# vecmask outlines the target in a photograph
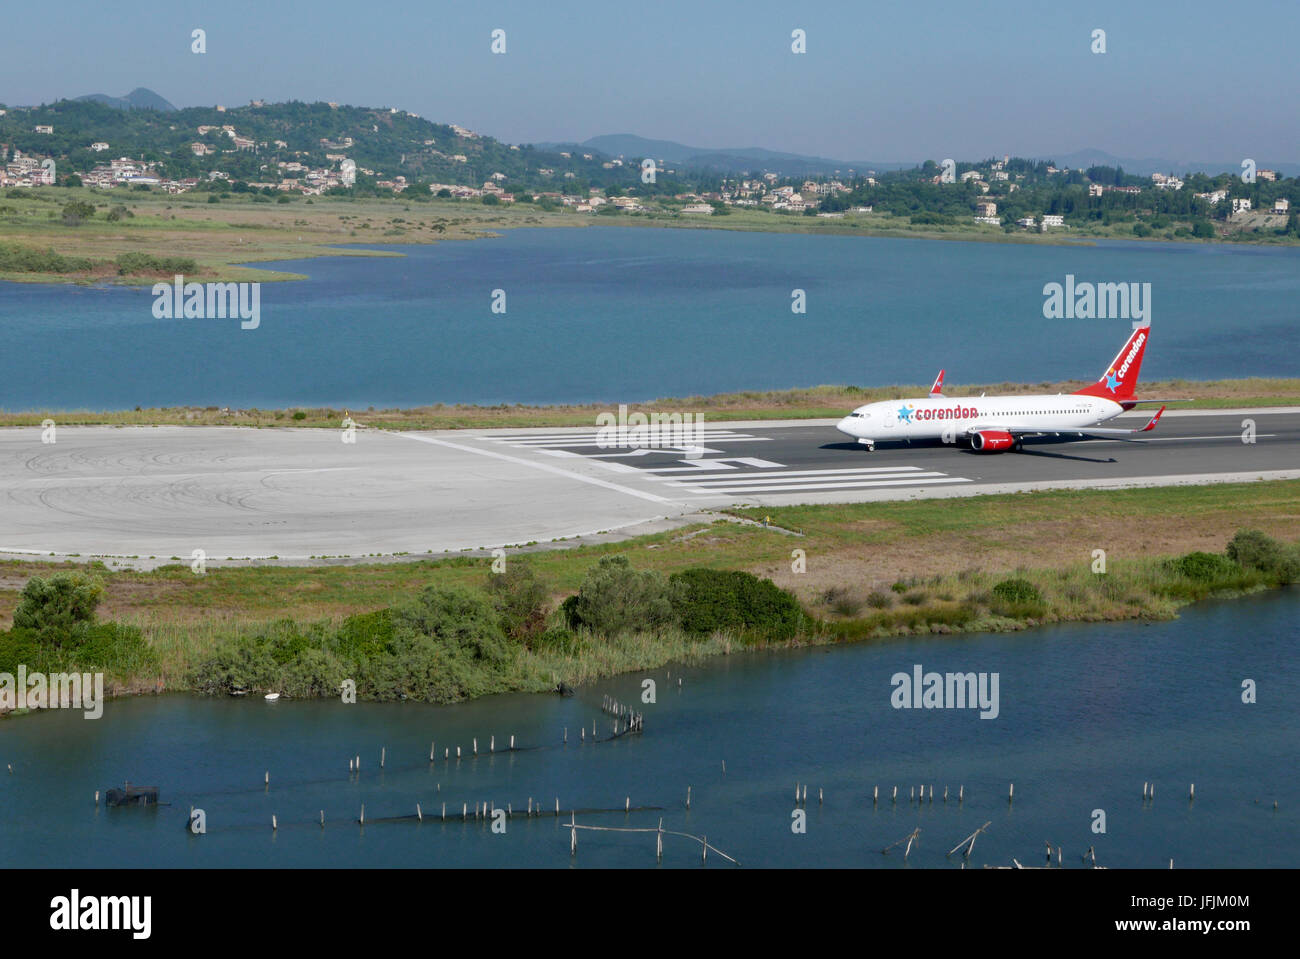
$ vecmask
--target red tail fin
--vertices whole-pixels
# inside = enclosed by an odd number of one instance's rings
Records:
[[[1105,373],[1095,384],[1077,391],[1077,394],[1097,396],[1114,400],[1132,399],[1134,395],[1141,365],[1151,328],[1147,325],[1134,330],[1122,349],[1118,353]]]

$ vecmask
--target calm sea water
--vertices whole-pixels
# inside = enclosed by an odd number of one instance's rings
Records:
[[[1300,592],[1291,591],[1191,608],[1177,622],[1056,627],[1018,634],[908,639],[841,647],[719,658],[702,667],[630,675],[579,689],[576,697],[502,696],[450,707],[208,699],[179,695],[111,702],[98,722],[55,712],[0,722],[0,761],[15,770],[0,777],[0,866],[591,866],[654,867],[654,836],[642,833],[580,833],[577,857],[570,859],[568,832],[552,818],[510,821],[503,835],[481,823],[439,822],[442,802],[455,812],[480,800],[526,809],[530,797],[548,807],[614,807],[617,812],[579,816],[581,824],[667,828],[702,835],[749,867],[957,868],[944,853],[988,820],[970,864],[1040,863],[1045,839],[1062,846],[1069,867],[1092,845],[1101,864],[1124,867],[1293,867],[1299,818],[1300,673],[1295,659]],[[893,710],[890,677],[918,663],[927,670],[999,672],[1000,717],[983,721],[971,710]],[[645,706],[645,733],[595,745],[578,743],[578,727],[607,726],[599,707],[605,693],[633,703],[646,676],[657,680],[657,703]],[[125,780],[159,786],[167,806],[151,810],[95,807],[93,793]],[[668,836],[664,865],[699,867],[699,847]],[[791,832],[795,782],[809,784],[806,834]],[[491,738],[546,748],[468,758],[473,736],[483,753]],[[923,832],[909,859],[880,850],[919,827]],[[184,828],[191,804],[206,811],[208,834],[193,837]],[[431,742],[465,751],[461,762],[427,762]],[[918,807],[907,796],[920,784],[934,784],[936,799]],[[382,817],[413,814],[419,802],[427,822],[375,822]],[[1244,679],[1258,684],[1258,703],[1241,703]],[[1091,831],[1097,808],[1106,812],[1106,834]],[[622,813],[625,800],[662,811]],[[1155,800],[1143,803],[1142,783],[1155,782]],[[360,754],[361,774],[349,775],[348,759]],[[708,868],[733,868],[711,855]],[[364,802],[368,823],[355,823]]]
[[[1300,250],[1235,246],[1128,243],[1069,247],[612,227],[515,230],[493,239],[399,248],[404,258],[327,258],[270,265],[310,275],[310,281],[263,286],[260,329],[244,332],[234,320],[155,320],[150,291],[0,284],[0,409],[115,408],[177,404],[273,407],[317,403],[355,408],[462,401],[480,403],[616,402],[746,389],[774,389],[830,383],[928,382],[942,365],[951,384],[1098,376],[1128,334],[1128,320],[1044,320],[1043,284],[1065,281],[1150,283],[1155,336],[1142,373],[1150,377],[1220,378],[1253,375],[1296,375],[1300,336]],[[793,289],[806,291],[807,314],[791,313]],[[491,312],[493,290],[506,291],[506,313]]]

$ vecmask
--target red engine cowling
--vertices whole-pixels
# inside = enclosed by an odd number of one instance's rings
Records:
[[[971,435],[972,448],[976,451],[987,452],[1000,452],[1011,448],[1015,443],[1015,438],[1008,432],[992,430],[977,431]]]

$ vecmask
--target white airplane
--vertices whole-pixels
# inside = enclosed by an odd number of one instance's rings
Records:
[[[1135,329],[1104,374],[1095,384],[1070,394],[951,398],[942,395],[944,371],[940,371],[928,397],[877,402],[858,407],[835,427],[873,450],[878,441],[936,439],[952,444],[964,437],[975,451],[992,452],[1019,449],[1025,436],[1100,436],[1125,435],[1152,431],[1165,409],[1163,405],[1145,426],[1137,429],[1103,428],[1096,426],[1141,403],[1168,401],[1138,399],[1134,392],[1149,334],[1150,324]]]

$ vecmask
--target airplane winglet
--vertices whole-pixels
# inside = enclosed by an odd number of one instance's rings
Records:
[[[941,369],[931,388],[929,396],[932,398],[942,397],[942,393],[944,374],[944,370]]]
[[[1143,432],[1150,431],[1154,428],[1164,412],[1165,412],[1166,406],[1162,405],[1160,408],[1141,431]]]

